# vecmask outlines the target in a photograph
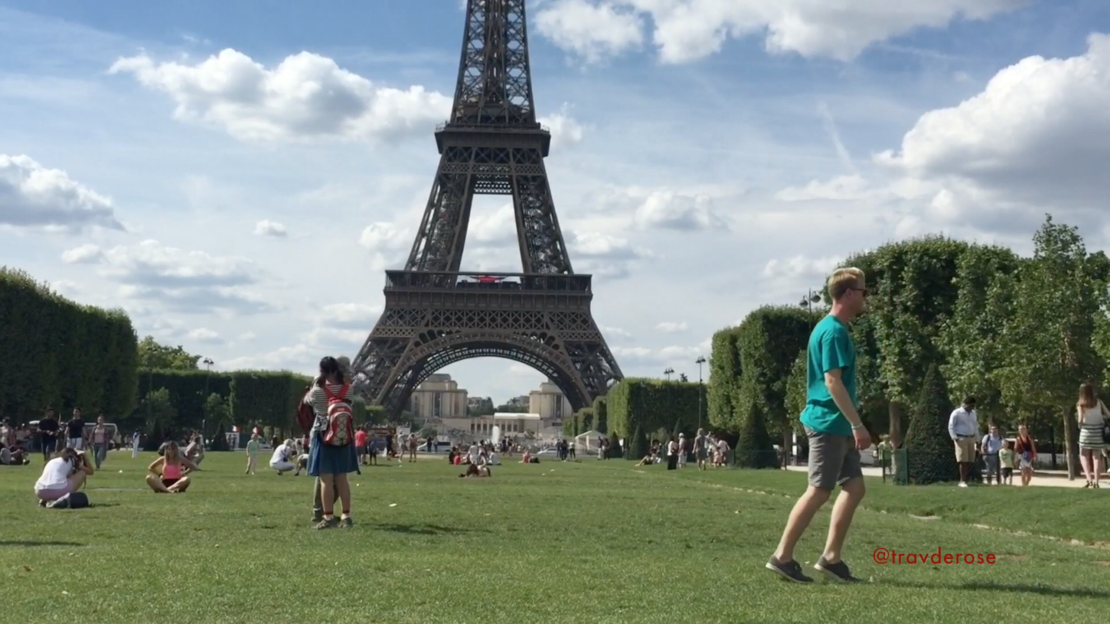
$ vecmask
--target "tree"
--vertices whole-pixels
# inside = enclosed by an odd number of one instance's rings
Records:
[[[528,413],[529,409],[528,406],[509,404],[504,404],[496,407],[495,413]]]
[[[779,463],[773,444],[772,439],[766,428],[767,417],[760,400],[749,393],[744,393],[748,396],[740,397],[740,404],[748,406],[743,412],[746,416],[740,428],[738,437],[734,450],[735,464],[740,467],[761,469],[778,467]]]
[[[207,399],[205,405],[205,410],[206,426],[221,426],[232,422],[231,415],[231,407],[228,400],[219,394],[215,393],[211,393]]]
[[[485,397],[475,397],[472,404],[467,407],[468,416],[475,417],[492,415],[497,411],[491,398]]]
[[[170,399],[170,392],[164,388],[159,388],[145,395],[140,408],[147,416],[144,429],[147,433],[147,438],[146,450],[154,450],[159,446],[171,429],[177,418],[177,412]]]
[[[709,378],[707,392],[707,409],[709,424],[715,428],[736,431],[736,412],[735,399],[738,393],[742,369],[740,355],[737,349],[738,328],[731,327],[716,332],[713,336],[709,365]]]
[[[938,236],[930,236],[886,245],[879,248],[870,256],[870,272],[864,268],[869,288],[872,292],[865,317],[873,330],[879,358],[864,363],[875,370],[888,403],[888,415],[891,440],[897,447],[901,440],[901,415],[903,406],[912,406],[919,395],[928,366],[943,363],[943,354],[938,345],[937,337],[944,322],[952,313],[958,297],[958,287],[955,281],[960,258],[968,247],[967,243]]]
[[[679,376],[679,382],[682,383],[688,383],[689,381],[686,374],[684,373],[680,373]]]
[[[232,450],[228,442],[225,426],[223,422],[220,422],[216,430],[215,436],[209,441],[209,450],[214,451],[228,451]]]
[[[803,349],[796,356],[785,385],[784,407],[791,421],[794,433],[803,434],[804,430],[800,421],[800,416],[806,405],[808,392],[807,383],[807,350]]]
[[[959,479],[959,469],[955,457],[955,451],[948,432],[948,420],[953,408],[944,379],[935,364],[927,370],[920,395],[916,402],[904,442],[909,482],[917,484],[954,481]]]
[[[1078,475],[1077,423],[1074,414],[1078,385],[1084,381],[1098,382],[1105,363],[1094,346],[1097,321],[1107,302],[1108,263],[1103,253],[1088,255],[1083,239],[1075,227],[1053,222],[1051,215],[1047,215],[1045,222],[1034,237],[1035,255],[1018,270],[1013,314],[1006,328],[1005,362],[999,371],[1000,384],[1007,402],[1033,412],[1040,408],[1057,411],[1063,418],[1069,477],[1073,479]]]
[[[198,362],[202,356],[193,355],[185,351],[182,346],[168,347],[157,343],[152,336],[146,336],[138,345],[138,364],[143,368],[166,370],[198,370]]]
[[[820,316],[795,307],[778,307],[766,306],[751,312],[739,326],[736,343],[742,366],[739,391],[746,398],[735,405],[747,409],[757,409],[751,414],[739,410],[735,418],[743,427],[754,416],[765,418],[764,430],[782,440],[783,448],[791,447],[793,431],[792,416],[785,406],[786,383],[799,352],[807,347],[809,337]]]
[[[1005,329],[1014,311],[1014,276],[1021,265],[1021,259],[1008,248],[972,244],[959,259],[956,280],[959,293],[953,314],[944,321],[939,337],[939,344],[945,356],[945,363],[939,369],[946,380],[953,397],[974,396],[977,400],[977,412],[996,424],[1008,415],[997,373],[1003,365],[1008,349],[1004,339]]]

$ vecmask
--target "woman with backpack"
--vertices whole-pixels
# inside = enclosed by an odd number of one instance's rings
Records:
[[[348,528],[354,526],[351,517],[351,491],[346,474],[358,470],[358,462],[354,431],[353,416],[350,406],[351,385],[342,372],[338,361],[333,357],[323,357],[319,365],[320,375],[308,398],[313,408],[315,418],[310,433],[309,474],[321,480],[323,519],[315,525],[315,529]],[[335,494],[337,490],[342,506],[342,518],[337,520],[334,515]]]

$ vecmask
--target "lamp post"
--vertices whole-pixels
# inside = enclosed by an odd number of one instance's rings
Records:
[[[205,387],[203,397],[204,413],[202,418],[201,439],[202,437],[201,444],[204,444],[206,422],[208,411],[208,390],[210,375],[210,368],[215,362],[209,358],[205,357],[202,362],[206,367]]]
[[[705,357],[699,355],[695,362],[698,366],[699,372],[699,383],[698,406],[698,428],[701,429],[702,417],[702,397],[704,393],[703,385],[702,366],[706,361]]]
[[[800,307],[804,308],[808,311],[812,312],[815,305],[822,301],[821,296],[812,290],[807,290],[807,294],[799,303]]]
[[[670,382],[670,377],[674,372],[673,368],[669,367],[665,369],[664,374],[668,382],[669,380]]]

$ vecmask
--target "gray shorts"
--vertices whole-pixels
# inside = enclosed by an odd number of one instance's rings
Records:
[[[809,444],[809,459],[808,464],[809,484],[820,489],[832,491],[838,484],[842,486],[850,480],[862,476],[860,456],[853,436],[837,435],[817,432],[805,426]]]

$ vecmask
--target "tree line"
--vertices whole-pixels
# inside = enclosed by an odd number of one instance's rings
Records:
[[[1027,423],[1034,435],[1042,438],[1062,435],[1071,474],[1076,474],[1078,429],[1074,414],[1078,387],[1083,382],[1101,383],[1110,359],[1110,298],[1110,259],[1101,251],[1089,252],[1078,229],[1047,218],[1033,238],[1034,254],[1023,258],[1008,248],[931,236],[893,243],[849,256],[843,264],[864,270],[870,295],[867,312],[852,325],[856,345],[860,415],[873,433],[887,432],[896,448],[906,440],[905,420],[925,401],[932,405],[957,405],[964,396],[975,396],[980,417],[1013,433],[1019,423]],[[779,435],[788,446],[790,433],[799,430],[798,418],[805,401],[805,349],[809,332],[822,314],[791,307],[764,307],[751,312],[739,326],[723,329],[714,335],[709,380],[709,417],[712,425],[736,431],[752,451],[764,451]],[[943,388],[944,397],[930,398],[926,388]],[[922,416],[947,420],[948,413]],[[823,285],[819,288],[826,306],[829,300]]]

